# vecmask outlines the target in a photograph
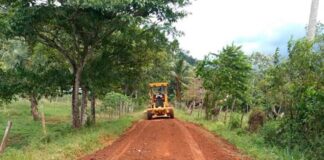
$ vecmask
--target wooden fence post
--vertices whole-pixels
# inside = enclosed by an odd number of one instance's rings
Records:
[[[0,147],[0,154],[3,153],[7,143],[9,137],[9,133],[12,126],[12,121],[8,121],[8,123],[3,137]]]
[[[47,135],[46,126],[45,115],[43,111],[42,113],[42,117],[41,115],[42,119],[42,126],[44,135]]]

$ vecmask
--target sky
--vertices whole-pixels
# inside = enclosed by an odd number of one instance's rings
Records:
[[[267,54],[273,54],[276,48],[279,47],[281,54],[287,54],[287,41],[292,37],[295,39],[300,38],[306,35],[305,27],[307,26],[310,12],[311,0],[195,0],[185,9],[191,13],[176,24],[177,29],[184,32],[184,36],[178,38],[181,48],[188,51],[194,57],[198,59],[203,59],[203,57],[209,53],[218,53],[225,45],[233,43],[242,46],[243,51],[247,54],[257,51]],[[324,23],[324,0],[319,0],[318,21]]]

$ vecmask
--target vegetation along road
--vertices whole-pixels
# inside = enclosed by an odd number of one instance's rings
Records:
[[[246,159],[265,160],[324,160],[324,0],[287,0],[283,1],[267,0],[260,1],[254,0],[127,0],[0,0],[0,160],[62,160],[89,159],[150,160],[226,160]],[[153,119],[167,115],[171,119]],[[144,120],[143,115],[145,109],[147,118],[153,120]]]

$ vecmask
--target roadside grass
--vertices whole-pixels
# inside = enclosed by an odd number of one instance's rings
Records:
[[[93,152],[107,145],[124,132],[127,128],[131,126],[133,122],[142,118],[142,112],[137,112],[124,116],[119,119],[110,120],[98,117],[96,125],[87,127],[77,130],[71,128],[71,115],[70,101],[63,98],[51,102],[48,100],[41,100],[39,107],[40,112],[44,112],[46,119],[46,123],[47,135],[44,135],[41,123],[41,121],[34,122],[31,117],[29,102],[23,99],[20,99],[10,104],[0,107],[0,138],[2,138],[8,120],[12,120],[13,124],[10,134],[8,145],[3,155],[0,155],[0,160],[36,160],[59,159],[74,159]]]
[[[230,129],[229,125],[229,121],[230,113],[228,113],[227,124],[224,123],[224,113],[221,113],[217,120],[205,120],[202,113],[198,113],[201,111],[195,111],[190,115],[185,111],[180,109],[176,109],[175,116],[177,118],[185,121],[194,123],[200,125],[213,133],[222,137],[227,140],[238,148],[243,153],[245,153],[254,159],[267,160],[301,160],[305,159],[304,154],[297,150],[295,151],[287,150],[268,145],[265,142],[262,136],[258,133],[251,133],[247,131],[247,123],[248,115],[246,114],[243,119],[242,128]],[[235,113],[231,116],[241,116],[239,113]]]

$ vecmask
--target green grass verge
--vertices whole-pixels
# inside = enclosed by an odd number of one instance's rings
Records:
[[[7,105],[0,107],[0,135],[1,139],[8,120],[13,120],[13,126],[10,134],[9,143],[3,155],[0,155],[0,160],[36,160],[59,159],[75,159],[78,157],[88,154],[105,146],[110,142],[115,139],[129,127],[131,126],[133,122],[141,118],[142,114],[141,112],[134,113],[120,118],[116,120],[111,120],[100,118],[97,119],[97,123],[95,126],[85,127],[79,130],[75,130],[71,128],[71,119],[70,115],[71,111],[69,101],[60,101],[50,102],[47,100],[42,100],[40,103],[40,110],[45,112],[46,118],[47,135],[43,134],[42,126],[40,121],[33,121],[30,112],[29,102],[25,100],[20,100]]]
[[[224,114],[220,115],[219,121],[204,120],[203,115],[198,116],[198,111],[196,111],[191,115],[180,109],[176,109],[175,116],[179,119],[190,122],[198,124],[215,134],[220,136],[227,140],[234,145],[240,150],[244,153],[255,159],[266,160],[296,160],[305,159],[302,153],[295,151],[290,151],[267,145],[264,141],[263,137],[257,133],[251,133],[246,131],[247,123],[247,116],[244,117],[243,122],[243,128],[230,129],[227,122],[225,125],[223,119]],[[240,115],[235,115],[238,116]]]

